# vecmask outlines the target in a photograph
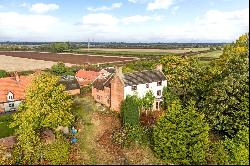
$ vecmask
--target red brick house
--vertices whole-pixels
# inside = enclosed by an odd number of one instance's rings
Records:
[[[161,106],[162,100],[162,92],[164,87],[167,86],[167,81],[165,76],[162,72],[162,65],[158,65],[156,70],[148,71],[143,71],[131,73],[123,73],[121,68],[117,68],[115,73],[110,75],[111,76],[101,79],[97,79],[93,82],[92,91],[92,96],[97,102],[101,103],[115,111],[119,111],[120,109],[121,102],[125,99],[127,95],[136,95],[141,98],[146,94],[149,90],[152,91],[154,96],[155,96],[155,100],[153,108],[155,110],[159,110]]]

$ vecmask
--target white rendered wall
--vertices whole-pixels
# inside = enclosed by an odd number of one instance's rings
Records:
[[[136,95],[140,98],[141,98],[150,90],[151,90],[156,98],[161,98],[162,96],[163,88],[167,86],[167,80],[163,81],[162,80],[162,84],[161,86],[157,86],[157,82],[155,82],[149,83],[149,88],[146,88],[146,84],[141,84],[137,85],[137,90],[132,90],[131,86],[128,86],[124,87],[124,99],[125,99],[127,95]],[[161,90],[161,96],[157,96],[157,91],[160,90]]]

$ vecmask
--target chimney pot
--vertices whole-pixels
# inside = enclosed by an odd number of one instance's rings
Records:
[[[163,65],[162,64],[158,64],[156,68],[157,70],[162,71]]]
[[[19,82],[20,80],[20,78],[17,72],[14,72],[14,76],[16,81]]]

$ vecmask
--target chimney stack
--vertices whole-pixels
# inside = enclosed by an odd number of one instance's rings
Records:
[[[122,74],[122,66],[118,67],[120,66],[116,66],[115,69],[116,69],[115,73],[121,76]]]
[[[162,68],[163,68],[162,64],[158,64],[156,67],[156,71],[157,70],[162,72]]]
[[[20,80],[20,78],[17,72],[14,72],[14,76],[16,81],[19,82]]]

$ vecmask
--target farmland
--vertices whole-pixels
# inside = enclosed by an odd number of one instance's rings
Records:
[[[59,61],[65,63],[76,64],[80,65],[87,64],[108,63],[120,62],[127,61],[131,61],[135,59],[136,58],[130,57],[115,57],[101,56],[78,54],[67,53],[63,53],[59,54],[60,53],[39,52],[35,52],[31,51],[27,52],[19,51],[2,51],[1,50],[0,55],[3,55],[13,57],[26,58],[31,59],[48,61],[57,62]]]

